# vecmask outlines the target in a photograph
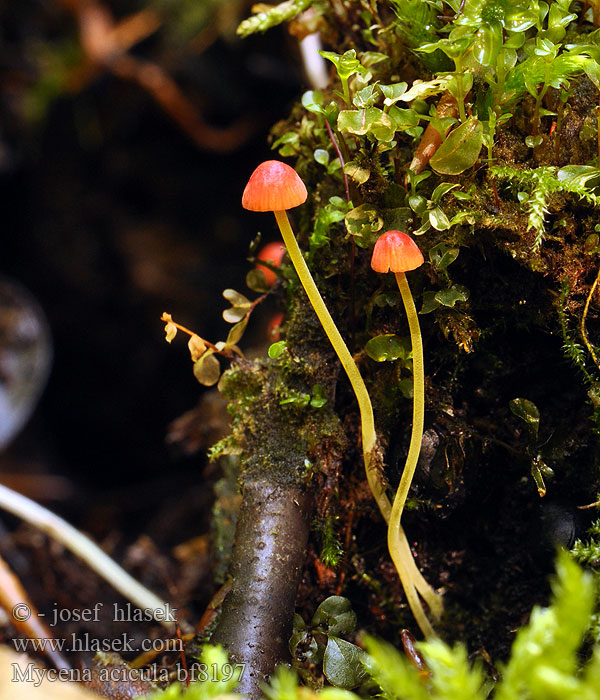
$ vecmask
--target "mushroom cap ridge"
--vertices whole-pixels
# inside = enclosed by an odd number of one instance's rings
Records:
[[[246,209],[253,211],[281,211],[296,207],[304,203],[307,197],[306,187],[294,169],[282,162],[275,160],[270,160],[262,163],[254,170],[244,190],[242,198],[242,206]]]
[[[414,241],[404,232],[392,230],[381,235],[375,244],[372,255],[371,266],[374,271],[382,273],[393,272],[405,272],[418,268],[424,261],[423,255]]]

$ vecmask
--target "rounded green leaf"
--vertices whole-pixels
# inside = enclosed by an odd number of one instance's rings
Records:
[[[432,247],[429,251],[429,259],[433,266],[441,270],[445,269],[457,259],[460,250],[458,247],[454,247],[442,242]]]
[[[282,340],[274,343],[269,346],[268,351],[268,356],[272,359],[276,359],[281,356],[284,351],[286,347],[286,340]]]
[[[350,161],[344,165],[344,172],[355,182],[359,185],[363,184],[369,179],[370,175],[370,170],[359,164],[354,161]]]
[[[323,96],[320,90],[309,90],[302,95],[301,101],[304,108],[311,112],[316,113],[323,113],[324,109],[322,105],[323,103]]]
[[[421,215],[426,212],[428,202],[426,198],[421,195],[411,195],[408,199],[409,206],[416,214]]]
[[[475,116],[468,119],[462,124],[453,130],[431,159],[430,164],[433,170],[440,174],[456,175],[463,172],[475,164],[479,156],[483,142],[483,126]]]
[[[530,400],[523,398],[515,398],[509,402],[509,407],[512,413],[523,420],[527,425],[530,437],[533,440],[537,439],[540,418],[540,414],[536,405]]]
[[[315,161],[321,165],[326,166],[329,162],[329,152],[324,149],[319,148],[314,151],[314,157]]]
[[[543,136],[539,134],[535,136],[529,135],[525,138],[525,144],[530,148],[535,148],[541,145],[543,141]]]
[[[322,660],[325,648],[325,646],[317,641],[306,627],[306,626],[300,615],[294,614],[293,632],[289,642],[289,651],[293,658],[301,662],[318,663]]]
[[[490,66],[496,63],[499,52],[502,46],[502,25],[498,22],[494,22],[490,24],[484,25],[477,31],[475,43],[473,47],[474,56],[479,63],[483,66]]]
[[[340,688],[351,689],[361,684],[368,677],[362,661],[366,654],[357,646],[335,636],[329,637],[323,660],[323,671],[328,681],[333,685]]]
[[[379,140],[388,141],[392,139],[394,134],[394,129],[393,124],[389,116],[379,109],[374,107],[365,109],[351,110],[342,110],[338,116],[337,126],[340,131],[349,133],[361,136],[369,133]]]
[[[382,334],[369,340],[365,346],[365,352],[370,358],[378,362],[389,361],[393,361],[401,358],[406,359],[407,355],[407,350],[403,343],[402,339],[398,336],[393,334]]]
[[[429,221],[433,228],[439,231],[447,230],[451,226],[450,221],[444,211],[439,207],[433,207],[428,213]]]
[[[389,85],[378,85],[379,88],[384,97],[384,106],[389,107],[396,103],[403,96],[407,89],[407,82],[400,82]]]
[[[454,287],[440,291],[435,294],[435,300],[437,301],[442,305],[448,307],[454,307],[457,302],[462,301],[466,301],[468,298],[468,291],[456,285]]]
[[[352,609],[350,601],[346,598],[341,596],[330,596],[321,603],[316,610],[311,621],[312,627],[320,627],[324,633],[333,635],[348,634],[354,631],[356,623],[356,615]]]
[[[383,220],[379,215],[376,209],[371,204],[363,204],[348,212],[344,219],[346,228],[349,234],[353,236],[357,245],[361,247],[370,247],[373,235],[383,228]]]
[[[430,313],[434,311],[439,308],[440,304],[436,299],[436,291],[425,291],[422,296],[422,307],[419,313],[423,315]]]

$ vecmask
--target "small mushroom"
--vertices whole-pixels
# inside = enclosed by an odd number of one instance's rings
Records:
[[[394,272],[407,315],[411,339],[413,364],[413,422],[410,445],[405,465],[394,501],[393,512],[395,508],[398,525],[418,460],[422,442],[424,418],[424,370],[422,340],[417,313],[405,272],[418,268],[425,261],[416,243],[405,233],[393,230],[381,235],[376,242],[372,256],[371,266],[374,271],[382,273]]]
[[[367,479],[372,493],[385,520],[389,519],[391,511],[391,504],[385,492],[383,481],[377,470],[371,467],[371,455],[376,443],[376,437],[372,405],[366,387],[357,367],[322,298],[301,252],[291,227],[286,210],[300,205],[307,199],[307,192],[304,184],[296,172],[288,165],[279,161],[269,160],[259,165],[252,174],[242,196],[242,207],[252,211],[273,211],[289,256],[308,298],[350,381],[359,405],[361,420],[363,455]]]
[[[423,255],[412,239],[406,233],[392,230],[380,235],[374,247],[371,264],[373,270],[381,273],[394,272],[407,315],[411,339],[413,364],[413,420],[410,443],[405,465],[392,506],[392,511],[388,526],[388,547],[403,584],[411,608],[421,628],[429,636],[434,634],[413,590],[417,589],[437,618],[441,612],[441,601],[438,594],[420,577],[415,577],[415,568],[410,549],[406,546],[404,533],[401,524],[401,517],[420,453],[423,434],[424,416],[424,370],[422,340],[417,313],[405,273],[419,267],[424,261]]]

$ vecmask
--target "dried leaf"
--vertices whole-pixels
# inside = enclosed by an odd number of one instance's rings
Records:
[[[235,290],[231,289],[225,289],[223,292],[223,297],[228,301],[235,307],[240,307],[251,308],[251,302],[243,295]]]
[[[194,334],[190,338],[188,342],[188,348],[191,355],[192,361],[196,362],[203,355],[206,350],[206,346],[202,339],[198,335]]]
[[[193,372],[195,377],[199,383],[205,386],[212,386],[218,382],[221,373],[219,361],[212,352],[213,351],[207,350],[201,358],[197,360],[194,364]]]
[[[235,306],[223,311],[222,316],[225,321],[229,323],[237,323],[245,317],[247,313],[247,309],[243,307]]]
[[[230,330],[227,337],[226,344],[228,346],[237,344],[243,335],[248,322],[248,318],[246,317],[234,325]]]
[[[177,334],[177,327],[172,322],[168,322],[165,326],[166,340],[170,344]]]

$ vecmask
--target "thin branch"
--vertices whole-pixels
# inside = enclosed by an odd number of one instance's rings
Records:
[[[58,541],[84,561],[92,569],[125,597],[141,609],[150,612],[155,619],[168,629],[172,629],[173,622],[165,612],[169,609],[168,604],[142,585],[122,568],[89,538],[58,516],[30,499],[0,484],[0,507],[23,519]]]

